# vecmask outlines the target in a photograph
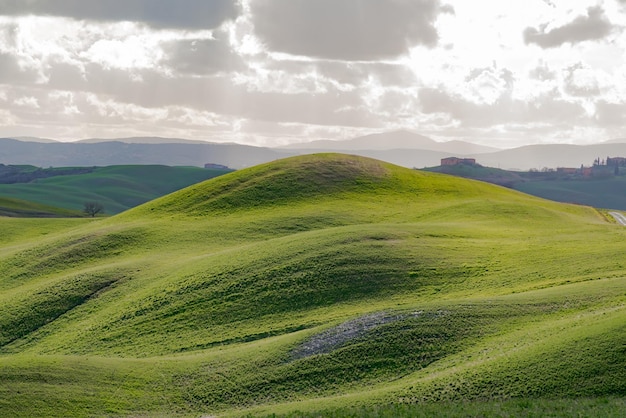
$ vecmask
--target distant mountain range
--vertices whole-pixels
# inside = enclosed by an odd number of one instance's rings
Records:
[[[613,139],[603,142],[604,143],[612,144],[619,143],[626,143],[626,138],[616,138],[618,139]]]
[[[125,138],[116,138],[112,139],[92,138],[80,140],[72,143],[89,143],[118,142],[137,144],[176,144],[203,144],[201,145],[210,144],[215,144],[215,143],[197,140],[193,140],[177,138],[151,137],[127,137]]]
[[[410,132],[404,131],[397,131],[385,133],[373,134],[346,140],[333,141],[329,140],[322,140],[296,144],[288,145],[282,148],[288,149],[309,150],[336,150],[340,151],[359,150],[386,150],[403,149],[437,151],[446,153],[467,154],[479,154],[499,151],[498,148],[484,146],[461,141],[438,142],[425,136]]]
[[[458,141],[438,142],[419,134],[403,131],[398,131],[364,136],[348,140],[332,141],[315,141],[275,148],[250,146],[231,143],[212,143],[175,138],[135,137],[115,139],[88,139],[75,142],[63,143],[37,138],[10,138],[0,139],[0,164],[29,164],[42,167],[97,166],[128,164],[153,164],[202,166],[207,163],[222,164],[232,168],[239,169],[295,155],[323,152],[341,152],[374,158],[411,168],[420,168],[438,166],[442,158],[453,156],[475,158],[481,165],[505,169],[524,171],[534,168],[579,167],[583,165],[591,165],[596,158],[626,156],[626,139],[615,139],[592,145],[567,145],[563,144],[533,145],[504,150]]]
[[[533,168],[540,169],[544,167],[552,168],[563,167],[572,167],[577,168],[582,165],[590,166],[596,158],[605,159],[609,157],[626,157],[626,143],[601,143],[592,145],[547,144],[543,145],[532,145],[500,151],[494,153],[478,155],[473,155],[479,163],[486,166],[495,167],[511,170],[527,170]]]
[[[238,169],[286,157],[292,154],[285,151],[235,144],[219,144],[194,141],[178,143],[166,139],[159,143],[147,143],[114,141],[59,143],[37,142],[5,138],[0,140],[0,163],[17,165],[26,164],[42,167],[101,166],[132,164],[157,164],[173,166],[203,166],[208,163],[221,164]]]

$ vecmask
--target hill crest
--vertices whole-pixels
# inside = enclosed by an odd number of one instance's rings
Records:
[[[200,183],[158,200],[148,205],[150,211],[162,209],[166,211],[186,212],[230,210],[259,207],[315,198],[323,198],[339,193],[346,193],[352,191],[364,191],[375,187],[390,176],[390,164],[368,158],[350,155],[329,153],[307,155],[287,158],[238,171],[213,179],[214,181]]]
[[[237,211],[303,204],[307,205],[325,202],[336,201],[339,208],[343,205],[342,201],[370,202],[374,204],[388,198],[413,204],[415,199],[427,203],[447,201],[452,202],[459,199],[494,199],[513,202],[536,198],[488,183],[437,173],[431,173],[398,166],[378,160],[354,155],[331,153],[323,153],[291,157],[233,172],[186,188],[131,210],[129,216],[165,214],[175,213],[182,216],[200,216],[212,213],[228,213]],[[542,206],[541,200],[537,199],[537,205]]]

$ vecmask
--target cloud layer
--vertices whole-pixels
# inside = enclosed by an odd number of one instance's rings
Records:
[[[389,130],[407,129],[440,139],[462,139],[490,145],[510,146],[536,142],[593,142],[626,135],[622,128],[626,109],[626,47],[624,2],[615,0],[583,0],[555,2],[536,0],[516,4],[487,0],[483,9],[462,0],[392,0],[385,2],[361,0],[211,0],[166,1],[162,0],[40,0],[18,1],[0,0],[0,136],[41,136],[67,140],[94,137],[149,135],[267,144],[319,139],[336,139]]]

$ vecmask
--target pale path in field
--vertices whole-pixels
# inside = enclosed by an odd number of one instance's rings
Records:
[[[617,212],[609,212],[610,215],[613,216],[618,223],[624,226],[626,226],[626,216],[621,213]]]

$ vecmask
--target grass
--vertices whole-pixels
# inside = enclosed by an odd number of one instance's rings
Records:
[[[73,217],[83,216],[81,212],[77,210],[64,209],[56,207],[18,199],[12,198],[0,197],[0,216],[9,217],[23,217],[46,218]]]
[[[496,417],[500,418],[517,417],[558,417],[567,418],[575,416],[614,417],[620,416],[626,406],[626,401],[622,398],[603,398],[550,399],[530,400],[524,399],[518,400],[498,401],[450,402],[434,404],[395,404],[372,407],[354,408],[346,408],[307,413],[299,411],[281,416],[306,418],[327,417],[331,418],[340,417],[362,418],[395,417],[427,417],[440,416],[465,418],[472,417]],[[267,417],[278,417],[274,413]]]
[[[547,411],[616,411],[626,395],[626,333],[625,229],[608,221],[594,208],[554,203],[484,183],[405,169],[369,159],[331,154],[292,158],[228,174],[187,188],[109,218],[66,220],[0,219],[0,226],[12,232],[0,242],[0,393],[0,415],[5,415],[90,416],[131,415],[165,416],[303,414],[339,416],[410,414],[423,406],[425,411],[503,411],[502,416],[528,410],[531,416]],[[351,336],[328,343],[323,350],[295,356],[311,341],[344,332]],[[372,318],[386,318],[357,329]]]
[[[88,201],[97,201],[104,205],[106,214],[116,214],[133,207],[185,187],[226,173],[231,170],[206,169],[197,167],[173,167],[158,165],[125,165],[120,166],[94,167],[91,172],[73,175],[62,175],[39,179],[28,183],[0,184],[0,195],[79,212],[82,211],[84,203]]]

